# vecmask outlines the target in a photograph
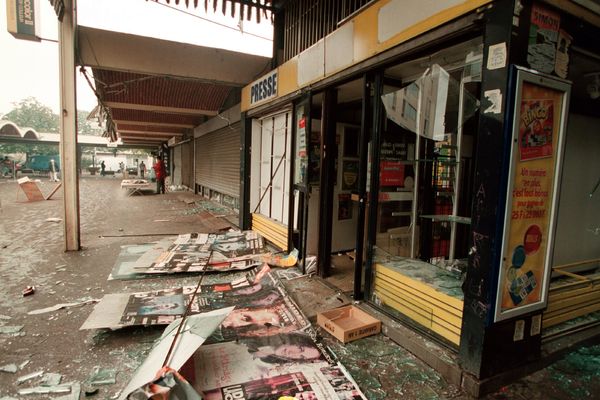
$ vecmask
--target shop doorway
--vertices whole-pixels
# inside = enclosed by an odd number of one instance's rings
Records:
[[[357,232],[364,227],[364,217],[361,224],[358,209],[359,153],[363,83],[361,78],[329,89],[324,92],[308,95],[295,104],[295,153],[294,201],[296,213],[294,217],[294,230],[307,272],[315,272],[342,291],[353,295],[354,284]]]

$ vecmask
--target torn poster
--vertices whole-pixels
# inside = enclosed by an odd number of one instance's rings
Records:
[[[292,267],[296,265],[298,260],[299,251],[297,249],[293,249],[289,254],[279,254],[275,255],[269,254],[262,257],[262,261],[272,266],[282,267],[283,268]]]
[[[179,370],[182,366],[233,310],[233,307],[230,307],[210,312],[187,317],[174,346],[169,360],[167,365],[174,370]],[[129,394],[147,384],[155,379],[157,373],[162,367],[177,332],[181,319],[170,324],[167,328],[158,342],[151,351],[148,357],[136,371],[133,377],[126,387],[121,393],[119,400],[127,399]]]

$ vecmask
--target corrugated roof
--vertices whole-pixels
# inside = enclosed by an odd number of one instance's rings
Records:
[[[110,71],[98,69],[94,69],[94,76],[96,80],[96,86],[104,101],[141,105],[149,105],[218,112],[232,89],[227,86],[203,83],[196,80],[161,76],[155,76],[116,71]]]
[[[181,135],[205,121],[208,115],[215,115],[221,110],[232,90],[231,86],[208,83],[193,79],[108,70],[94,68],[93,72],[97,91],[104,106],[110,110],[111,119],[115,123],[116,131],[124,142],[134,138],[136,142],[146,137],[153,143],[157,137],[164,137],[165,141],[174,135]]]

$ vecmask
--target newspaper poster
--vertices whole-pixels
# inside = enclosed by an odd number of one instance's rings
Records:
[[[244,278],[230,283],[211,285],[202,285],[190,308],[190,315],[231,306],[237,306],[210,340],[216,341],[231,340],[240,337],[247,337],[259,335],[273,335],[305,329],[309,324],[297,306],[287,295],[277,279],[271,273],[269,267],[265,266],[255,274],[249,274]],[[114,328],[137,325],[156,325],[169,324],[183,314],[193,295],[195,286],[177,288],[129,294],[107,294],[95,307],[81,329]]]
[[[264,371],[261,377],[237,383],[233,383],[217,388],[205,390],[195,385],[196,390],[202,394],[205,400],[223,400],[232,399],[255,400],[278,400],[283,397],[288,396],[294,399],[321,400],[367,400],[354,381],[341,365],[330,366],[326,362],[300,365],[296,364],[284,365]]]
[[[195,389],[204,395],[206,399],[278,399],[283,396],[289,396],[298,399],[365,399],[355,382],[324,344],[315,336],[313,329],[303,332],[294,332],[271,336],[242,337],[234,341],[203,345],[195,353],[192,359],[194,374],[192,381]],[[227,397],[233,395],[239,397]]]
[[[217,235],[212,234],[209,239],[213,253],[214,262],[238,260],[250,258],[267,253],[264,243],[264,239],[260,235],[253,231],[248,231],[238,232],[235,231]]]
[[[268,267],[264,267],[254,280],[247,278],[230,283],[210,285],[201,285],[190,308],[191,315],[241,304],[243,310],[247,310],[247,318],[258,318],[268,315],[268,309],[274,307],[283,302],[283,294],[273,286]],[[136,293],[129,295],[127,304],[121,318],[119,325],[123,326],[138,325],[157,325],[170,323],[175,319],[184,314],[186,306],[192,299],[196,286],[187,286],[178,288]],[[235,321],[231,321],[231,326],[238,326]],[[258,312],[261,308],[265,308],[265,312]],[[246,318],[241,316],[237,318]]]
[[[185,272],[189,273],[207,271],[207,272],[241,270],[260,265],[259,257],[267,253],[263,238],[253,231],[233,231],[222,234],[191,233],[178,236],[172,245],[165,251],[161,253],[148,265],[138,265],[137,272],[151,274],[178,273]]]
[[[105,295],[97,305],[80,329],[120,328],[125,326],[142,325],[159,325],[168,324],[172,322],[183,314],[196,288],[194,285],[176,288],[134,293],[121,293]],[[190,309],[191,314],[195,314],[234,305],[238,301],[236,297],[259,291],[262,286],[262,280],[268,283],[266,279],[270,271],[269,267],[264,267],[257,272],[251,271],[243,277],[230,282],[206,285],[201,285]]]
[[[550,73],[554,72],[558,41],[561,19],[559,14],[535,4],[532,5],[527,60],[530,67],[544,73]]]
[[[333,357],[323,345],[315,340],[306,332],[294,332],[282,335],[240,338],[236,341],[224,342],[202,346],[194,355],[194,363],[196,371],[195,381],[204,390],[209,390],[262,377],[266,371],[287,364],[334,363]]]

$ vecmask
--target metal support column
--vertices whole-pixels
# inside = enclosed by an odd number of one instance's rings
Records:
[[[373,271],[373,259],[375,251],[377,229],[379,198],[379,173],[382,127],[385,116],[381,96],[383,92],[383,74],[377,71],[373,84],[372,109],[372,117],[371,121],[372,125],[370,156],[371,167],[370,169],[368,199],[367,249],[365,271],[365,291],[370,298],[372,293]]]
[[[372,92],[373,88],[373,76],[370,74],[363,76],[363,93],[362,98],[361,123],[359,153],[358,198],[358,225],[356,235],[354,273],[354,300],[361,300],[365,297],[362,288],[364,251],[365,243],[365,219],[367,207],[367,193],[366,189],[367,183],[368,157],[368,146],[370,138],[370,133],[372,128],[373,104]]]
[[[325,277],[329,275],[329,271],[331,260],[331,246],[332,226],[334,179],[334,166],[336,151],[336,119],[337,93],[336,89],[328,89],[323,94],[322,106],[321,133],[321,166],[320,175],[319,234],[318,259],[318,272],[321,277]]]
[[[65,251],[75,251],[80,250],[80,222],[78,173],[77,162],[77,121],[75,64],[76,14],[76,0],[64,0],[65,8],[63,17],[59,24],[60,87],[60,149],[64,204],[64,227]]]
[[[241,139],[240,154],[240,184],[239,207],[239,228],[243,230],[250,229],[251,224],[250,195],[250,169],[251,149],[252,127],[252,120],[244,113],[241,114]]]

